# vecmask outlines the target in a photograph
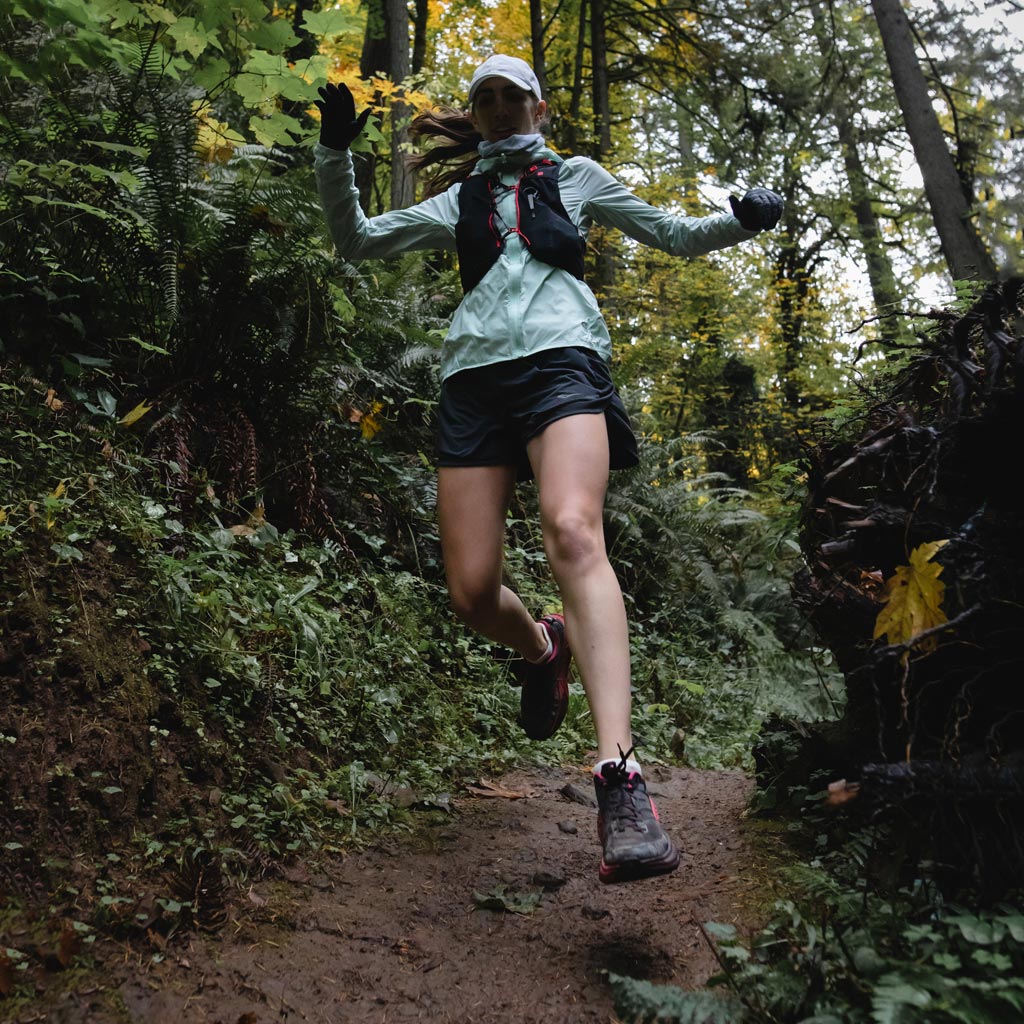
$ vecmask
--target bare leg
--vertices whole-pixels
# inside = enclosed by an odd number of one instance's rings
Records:
[[[548,559],[563,598],[568,638],[588,698],[597,735],[599,759],[614,758],[632,746],[630,722],[631,707],[629,641],[626,613],[619,583],[607,557],[603,533],[602,514],[609,470],[607,429],[604,414],[581,414],[555,421],[529,443],[528,453],[538,481],[543,535]]]
[[[546,649],[547,637],[543,627],[535,621],[516,594],[501,584],[505,523],[515,479],[514,468],[501,466],[479,467],[440,467],[438,479],[438,510],[441,541],[449,592],[456,615],[478,632],[516,651],[529,660],[539,659]]]

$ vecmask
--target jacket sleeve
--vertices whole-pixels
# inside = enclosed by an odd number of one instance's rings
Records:
[[[745,230],[731,213],[695,217],[673,214],[650,205],[631,192],[617,179],[597,163],[587,158],[575,157],[566,162],[571,172],[568,181],[578,188],[582,196],[581,213],[601,225],[616,228],[637,241],[662,250],[674,256],[692,257],[730,246],[754,237],[758,232]]]
[[[321,202],[331,236],[340,256],[353,260],[389,257],[417,249],[455,249],[455,226],[458,216],[456,187],[411,207],[367,219],[359,204],[359,193],[356,184],[350,152],[330,149],[318,143],[314,149],[314,165]]]

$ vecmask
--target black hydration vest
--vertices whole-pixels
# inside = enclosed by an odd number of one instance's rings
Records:
[[[558,164],[546,159],[529,166],[515,186],[505,186],[495,176],[475,175],[463,181],[459,194],[459,215],[455,234],[463,290],[466,294],[479,283],[504,250],[506,236],[518,233],[533,257],[567,271],[583,281],[585,241],[561,203],[558,185]],[[496,198],[509,191],[516,193],[516,225],[506,225],[497,213]]]

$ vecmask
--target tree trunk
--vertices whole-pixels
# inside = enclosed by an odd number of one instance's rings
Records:
[[[540,86],[542,97],[546,97],[547,92],[543,16],[541,5],[541,0],[530,0],[530,20],[532,65]]]
[[[367,79],[385,72],[388,59],[387,35],[384,0],[367,0],[367,19],[360,61],[360,76]],[[360,194],[360,205],[369,215],[374,191],[374,179],[376,174],[377,154],[373,152],[353,155],[355,182]]]
[[[595,133],[594,158],[598,159],[611,150],[609,85],[607,63],[605,0],[591,0],[591,47]]]
[[[415,0],[414,7],[415,11],[414,18],[414,38],[411,71],[412,75],[418,75],[425,64],[427,44],[427,30],[429,14],[428,0]]]
[[[397,84],[410,76],[409,31],[409,14],[405,0],[368,0],[368,13],[360,64],[361,75],[366,78],[381,74]],[[410,205],[414,197],[414,178],[406,167],[402,145],[407,139],[406,127],[411,111],[402,100],[402,92],[393,94],[391,105],[391,161],[390,208],[395,209]],[[356,161],[355,174],[363,208],[369,210],[374,192],[374,177],[376,170],[376,156],[372,155]]]
[[[413,110],[404,101],[404,90],[399,90],[392,96],[391,113],[391,179],[390,204],[392,209],[399,209],[411,205],[414,200],[415,182],[413,175],[406,165],[404,145],[408,138],[407,127]],[[390,79],[397,84],[407,80],[410,74],[409,15],[406,0],[384,0],[387,19],[388,49],[389,64],[387,69]]]
[[[896,340],[907,333],[898,317],[894,315],[900,297],[890,259],[884,246],[871,195],[868,176],[864,168],[860,153],[860,138],[850,110],[850,105],[846,96],[837,91],[841,87],[833,83],[830,103],[840,144],[850,192],[850,203],[855,219],[856,231],[865,255],[865,265],[883,336]],[[812,8],[821,56],[827,60],[837,44],[831,35],[820,6],[816,5]]]
[[[932,103],[925,78],[918,62],[909,22],[899,0],[871,0],[889,65],[895,92],[922,176],[926,195],[946,262],[954,280],[982,279],[991,280],[996,276],[995,267],[970,219],[970,209],[961,189],[961,184]]]
[[[580,121],[584,80],[584,57],[586,48],[587,8],[587,0],[579,0],[579,10],[578,27],[573,74],[573,82],[569,108],[568,128],[566,140],[570,153],[578,152],[580,141]]]

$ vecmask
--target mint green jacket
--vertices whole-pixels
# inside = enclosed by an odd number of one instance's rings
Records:
[[[504,251],[479,284],[465,295],[456,311],[442,349],[442,378],[472,367],[518,358],[551,348],[576,346],[594,349],[608,361],[611,354],[610,335],[591,289],[566,271],[534,259],[517,234],[508,235]],[[558,181],[562,205],[585,238],[592,223],[618,229],[633,239],[677,256],[694,257],[747,240],[757,234],[743,228],[731,213],[700,217],[674,215],[645,203],[593,160],[581,157],[562,158],[543,147],[529,155],[529,163],[543,157],[562,163]],[[330,233],[340,256],[351,260],[392,257],[416,249],[456,250],[459,182],[441,194],[410,207],[367,219],[360,207],[350,153],[316,145],[314,152],[318,186]],[[475,173],[497,173],[503,183],[514,186],[525,164],[516,158],[496,157],[478,162]],[[498,213],[507,226],[516,226],[516,193],[507,191],[498,201]]]

